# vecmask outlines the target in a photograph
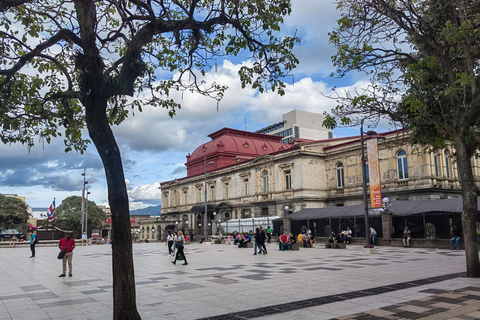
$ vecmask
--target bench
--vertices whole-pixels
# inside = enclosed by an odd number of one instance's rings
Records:
[[[217,244],[225,244],[225,240],[223,239],[215,239],[214,243]]]
[[[298,243],[293,243],[291,247],[291,250],[299,250],[300,246]]]
[[[340,249],[346,249],[346,244],[342,242],[343,243],[325,243],[325,248]]]

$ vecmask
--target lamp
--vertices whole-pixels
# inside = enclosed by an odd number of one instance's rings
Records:
[[[384,197],[382,200],[382,201],[384,205],[384,210],[388,210],[391,204],[391,202],[389,198],[388,197]]]
[[[207,168],[206,155],[204,158],[204,237],[206,241],[208,237],[208,225],[207,227],[208,221],[208,212],[207,193]],[[212,165],[216,163],[213,162],[209,162],[208,165]]]
[[[86,196],[85,207],[85,231],[88,237],[88,196],[91,192],[88,191]],[[85,182],[88,183],[88,181]]]
[[[86,181],[86,170],[84,167],[84,171],[81,175],[83,176],[83,181],[82,198],[81,207],[82,223],[81,221],[82,229],[81,233],[83,236],[84,230],[85,210],[85,206],[84,208],[85,202],[85,188],[87,183],[88,185],[88,181]]]

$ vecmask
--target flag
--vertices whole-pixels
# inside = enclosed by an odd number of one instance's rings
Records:
[[[52,204],[50,206],[48,210],[48,219],[49,221],[53,221],[55,217],[55,199],[54,199]]]

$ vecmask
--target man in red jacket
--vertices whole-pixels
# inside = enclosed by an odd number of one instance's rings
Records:
[[[60,240],[59,243],[59,249],[65,251],[65,254],[62,260],[63,264],[63,271],[61,275],[58,276],[60,277],[65,277],[66,275],[66,264],[68,260],[69,273],[69,277],[72,277],[72,265],[73,251],[75,247],[75,241],[72,237],[72,233],[70,231],[66,231],[68,232],[65,232],[65,237]]]

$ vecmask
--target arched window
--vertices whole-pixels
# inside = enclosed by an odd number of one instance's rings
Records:
[[[337,182],[337,188],[343,188],[344,186],[344,170],[343,163],[339,162],[336,166]]]
[[[408,179],[408,169],[407,154],[404,150],[400,150],[397,154],[398,178],[399,180]]]
[[[263,176],[263,191],[264,193],[268,193],[269,191],[269,175],[267,170],[264,170],[262,174]]]
[[[448,150],[446,150],[444,151],[445,159],[445,168],[446,178],[450,178],[451,176],[451,167],[450,156]]]

